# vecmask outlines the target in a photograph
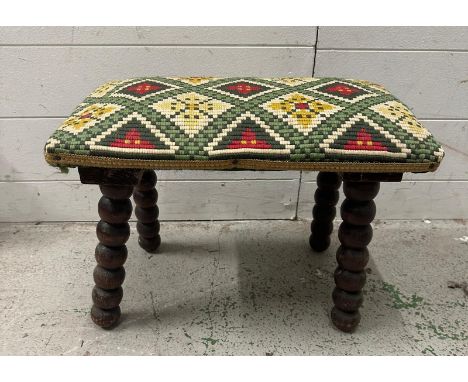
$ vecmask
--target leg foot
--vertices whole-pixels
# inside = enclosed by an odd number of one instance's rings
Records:
[[[334,307],[331,312],[331,318],[334,325],[340,330],[344,332],[351,333],[355,330],[359,323],[361,318],[360,314],[358,310],[353,312],[346,312],[341,310],[336,307]]]
[[[314,196],[315,201],[315,205],[313,209],[313,220],[311,224],[311,234],[309,240],[310,245],[313,250],[317,252],[321,252],[327,249],[330,244],[330,235],[333,230],[333,223],[336,213],[336,209],[335,207],[339,198],[339,189],[341,185],[341,178],[338,173],[328,172],[319,172],[317,179],[317,189]]]
[[[343,186],[343,190],[346,197],[341,206],[341,216],[343,220],[340,226],[338,235],[341,245],[338,249],[336,255],[338,266],[334,275],[336,287],[333,292],[333,298],[334,306],[331,312],[331,318],[334,325],[343,332],[354,332],[360,321],[359,308],[363,302],[362,290],[366,281],[366,274],[364,270],[369,258],[367,247],[372,238],[372,228],[370,224],[374,218],[376,211],[375,204],[373,200],[379,191],[380,183],[375,181],[349,181],[345,179]]]
[[[134,187],[133,197],[136,204],[135,213],[138,219],[137,228],[139,235],[139,246],[149,252],[155,252],[158,248],[160,246],[161,240],[159,233],[160,227],[158,219],[159,211],[157,204],[158,194],[155,188],[157,180],[156,173],[152,170],[144,170],[138,184]]]
[[[121,311],[119,306],[109,309],[102,309],[93,304],[91,311],[91,317],[94,323],[99,326],[105,329],[109,329],[115,327],[118,323],[121,315]]]

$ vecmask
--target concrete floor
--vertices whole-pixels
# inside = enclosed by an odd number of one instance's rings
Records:
[[[149,255],[139,248],[134,229],[128,244],[130,254],[126,264],[127,278],[124,284],[123,316],[121,324],[111,332],[94,327],[89,316],[95,241],[94,224],[0,224],[0,355],[341,355],[350,354],[381,355],[468,355],[468,297],[461,288],[448,288],[448,282],[468,282],[468,226],[466,222],[376,222],[368,272],[368,280],[360,328],[352,335],[339,332],[331,326],[329,319],[335,262],[334,253],[338,245],[335,234],[330,250],[319,255],[310,252],[308,245],[308,223],[300,221],[251,221],[253,222],[163,223],[161,254]]]

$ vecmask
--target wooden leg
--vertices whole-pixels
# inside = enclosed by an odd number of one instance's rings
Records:
[[[345,332],[353,332],[360,321],[359,308],[363,302],[362,290],[366,281],[365,267],[369,258],[367,246],[371,241],[373,232],[370,224],[376,215],[376,207],[373,200],[378,193],[380,185],[379,181],[355,181],[344,179],[343,190],[346,197],[341,206],[341,216],[343,220],[339,228],[339,239],[341,243],[336,255],[338,266],[334,274],[336,286],[332,294],[334,306],[331,312],[331,318],[334,325],[339,329]]]
[[[83,184],[98,184],[103,195],[98,203],[98,210],[101,220],[97,226],[96,231],[99,242],[95,251],[95,257],[98,264],[94,270],[93,277],[96,284],[92,292],[93,306],[91,310],[92,319],[99,327],[110,328],[117,324],[121,313],[119,305],[122,299],[123,293],[121,286],[125,278],[125,271],[123,267],[127,257],[127,249],[125,244],[130,234],[130,228],[128,222],[132,212],[132,205],[130,199],[134,186],[138,183],[141,170],[137,169],[123,169],[78,167],[80,179]]]
[[[310,245],[314,251],[321,252],[327,249],[330,244],[330,236],[333,230],[333,223],[336,213],[336,209],[335,207],[339,198],[339,190],[342,181],[341,177],[338,173],[328,172],[319,172],[317,179],[317,189],[314,196],[315,204],[312,212],[313,214],[313,220],[311,224],[311,234],[309,240]]]
[[[95,268],[93,275],[95,283],[92,293],[93,306],[91,312],[91,317],[95,324],[104,328],[110,328],[117,324],[121,313],[119,305],[122,299],[123,291],[121,286],[125,277],[125,272],[123,265],[127,257],[127,249],[125,244],[130,234],[130,228],[128,222],[132,212],[132,205],[130,199],[133,190],[133,186],[100,185],[102,196],[98,205],[98,210],[100,218],[96,231],[99,242],[95,251],[95,257],[98,264]]]
[[[133,198],[136,204],[135,213],[138,219],[137,226],[137,230],[139,234],[139,245],[148,252],[155,252],[161,244],[161,239],[159,234],[160,226],[158,219],[159,211],[157,204],[158,194],[155,187],[157,180],[155,171],[151,170],[144,170],[138,183],[135,187],[133,193]]]

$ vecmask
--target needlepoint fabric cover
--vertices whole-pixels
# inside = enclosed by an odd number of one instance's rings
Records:
[[[223,169],[290,169],[375,172],[396,171],[435,171],[444,154],[441,147],[407,107],[379,85],[365,81],[334,78],[278,78],[150,77],[107,82],[88,96],[51,136],[45,147],[46,160],[52,165],[63,167],[85,166],[122,168]]]

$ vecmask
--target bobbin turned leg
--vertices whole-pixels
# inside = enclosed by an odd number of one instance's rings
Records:
[[[369,257],[367,246],[371,241],[373,232],[370,224],[376,215],[376,207],[373,200],[378,193],[380,186],[379,181],[355,181],[344,179],[343,190],[346,197],[341,206],[341,216],[343,220],[340,226],[338,235],[341,243],[336,255],[338,266],[334,274],[336,286],[332,294],[334,306],[331,312],[331,318],[334,325],[339,329],[345,332],[353,332],[360,321],[359,308],[363,302],[362,290],[366,281],[366,273],[364,269],[367,264]]]
[[[144,170],[138,183],[135,187],[133,193],[133,198],[136,204],[135,213],[138,219],[137,226],[137,230],[139,234],[139,245],[148,252],[155,252],[160,245],[161,239],[159,234],[160,226],[158,219],[159,211],[157,204],[158,194],[155,187],[157,180],[155,171],[151,170]]]
[[[133,191],[133,187],[138,181],[139,170],[119,170],[95,168],[79,168],[81,182],[85,184],[98,184],[103,195],[99,201],[98,212],[101,219],[97,225],[96,231],[99,242],[95,251],[95,257],[98,265],[94,269],[93,276],[95,283],[92,293],[93,305],[91,311],[91,317],[95,324],[104,328],[110,328],[116,325],[119,320],[121,313],[119,305],[122,299],[123,293],[121,286],[125,278],[125,271],[123,267],[127,257],[127,249],[125,244],[130,234],[130,228],[128,222],[132,212],[132,205],[130,199]]]
[[[127,249],[125,244],[130,235],[130,228],[128,222],[132,212],[132,205],[130,199],[133,190],[133,186],[100,185],[102,196],[98,205],[98,211],[101,219],[97,226],[96,230],[99,243],[96,248],[95,257],[98,264],[95,268],[93,274],[95,285],[92,294],[93,306],[91,312],[92,320],[98,325],[104,328],[112,327],[118,322],[121,313],[119,305],[122,299],[123,293],[121,286],[125,277],[125,272],[123,265],[127,257]]]
[[[342,181],[341,177],[338,173],[330,172],[319,172],[317,179],[317,189],[314,196],[315,204],[312,212],[313,216],[313,220],[311,224],[311,234],[309,240],[310,245],[314,251],[321,252],[327,249],[330,244],[330,235],[333,230],[333,223],[336,213],[336,209],[335,207],[339,198],[339,190]]]

